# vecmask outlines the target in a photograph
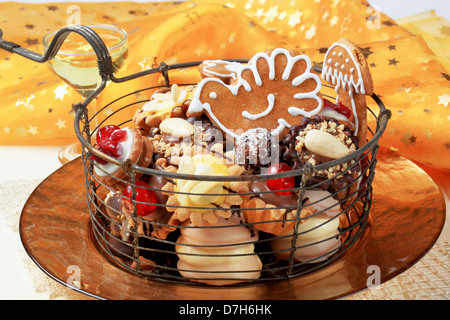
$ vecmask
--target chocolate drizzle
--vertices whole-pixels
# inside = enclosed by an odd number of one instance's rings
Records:
[[[241,212],[241,207],[238,205],[232,205],[231,207],[230,205],[231,214],[239,218],[239,223],[241,224],[245,224],[245,227],[249,230],[251,238],[256,236],[255,230],[249,225],[245,223],[247,223],[243,217],[242,210]]]
[[[279,195],[271,191],[267,186],[265,181],[260,180],[253,182],[250,186],[250,190],[256,195],[251,197],[258,197],[263,200],[267,204],[271,204],[278,208],[288,207],[287,209],[291,210],[293,209],[289,207],[296,207],[298,200],[298,196],[296,193],[292,193],[286,196],[284,195]]]
[[[144,218],[147,220],[152,221],[156,221],[165,216],[170,216],[171,213],[169,213],[164,205],[166,204],[168,197],[167,195],[164,195],[162,190],[164,186],[170,179],[165,178],[161,176],[153,175],[147,175],[142,179],[146,181],[156,194],[158,204],[162,204],[157,206],[154,212]],[[155,170],[165,171],[161,166],[155,165]]]

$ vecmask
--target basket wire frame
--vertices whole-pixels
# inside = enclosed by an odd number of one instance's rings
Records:
[[[349,166],[349,170],[359,165],[362,159],[370,159],[366,166],[361,169],[357,178],[343,188],[351,189],[352,184],[359,183],[364,177],[364,181],[336,205],[341,207],[341,212],[329,220],[338,219],[347,221],[347,226],[339,228],[339,237],[345,239],[338,248],[321,256],[312,259],[320,262],[310,261],[299,262],[294,259],[295,252],[303,247],[296,247],[296,239],[303,234],[296,232],[291,235],[269,236],[265,235],[255,242],[221,245],[228,247],[253,243],[256,248],[255,253],[235,255],[239,256],[257,254],[263,263],[260,277],[256,279],[247,279],[243,282],[231,284],[235,286],[287,279],[303,275],[325,267],[340,259],[360,241],[368,224],[372,198],[372,182],[374,177],[378,147],[377,141],[387,121],[388,112],[376,113],[368,109],[377,120],[377,129],[368,128],[372,138],[361,148],[356,151],[347,159],[340,159],[336,163],[342,163],[351,159],[360,159]],[[88,158],[96,150],[92,145],[83,155],[91,216],[93,223],[93,236],[101,251],[112,261],[124,269],[142,276],[157,280],[196,285],[205,285],[196,281],[197,277],[190,278],[180,275],[175,263],[180,255],[200,255],[189,253],[178,253],[173,249],[176,244],[176,236],[161,239],[137,232],[139,223],[163,226],[171,226],[160,222],[149,222],[136,215],[136,206],[141,203],[135,200],[135,193],[133,198],[134,211],[130,217],[133,222],[126,231],[131,235],[132,241],[127,242],[111,233],[111,224],[123,230],[124,226],[111,219],[106,212],[106,203],[103,197],[105,192],[99,192],[99,188],[105,188],[106,192],[114,191],[102,183],[91,173],[95,163]],[[305,182],[316,171],[335,166],[334,161],[313,167],[309,165],[302,169],[275,175],[245,175],[236,177],[196,176],[166,172],[148,168],[144,168],[128,163],[119,163],[126,171],[130,179],[129,183],[135,188],[134,179],[136,173],[159,176],[168,180],[175,179],[201,180],[246,181],[264,180],[289,176],[302,177],[300,185],[288,190],[299,193],[297,206],[282,206],[284,210],[296,210],[296,218],[282,220],[287,223],[294,221],[296,231],[304,218],[300,217],[305,190],[319,189],[330,180],[341,178],[343,173],[338,173],[334,177],[306,186]],[[292,239],[290,247],[282,250],[290,252],[288,261],[277,259],[273,254],[281,251],[275,251],[270,248],[270,241],[283,238]],[[146,263],[138,258],[142,256],[153,256],[157,254],[170,262],[156,261],[153,270],[146,270]],[[205,278],[202,280],[232,280],[226,275],[237,271],[216,271],[221,277]],[[149,100],[139,100],[124,107],[136,108]],[[129,253],[118,252],[117,243],[130,248]],[[114,104],[120,105],[121,97],[102,107],[107,108]],[[253,227],[260,223],[266,223],[266,220],[255,223],[243,222],[244,226]],[[179,230],[188,226],[176,225],[174,234],[178,235]],[[373,98],[382,110],[386,110],[374,94]],[[325,238],[306,246],[316,245],[332,238]],[[199,270],[188,270],[195,275],[207,272]],[[202,248],[213,247],[219,248],[220,245],[201,245]],[[252,192],[236,194],[241,196],[252,195]],[[156,86],[142,90],[154,90],[162,87]],[[162,190],[150,186],[150,190],[157,192]],[[329,196],[334,196],[344,190],[337,190]],[[169,207],[170,205],[157,203],[156,206]],[[259,210],[263,208],[240,209],[242,210]],[[241,271],[251,273],[260,270]],[[108,116],[102,123],[108,123]],[[125,121],[119,125],[126,125],[128,121]],[[191,209],[199,209],[199,207],[187,207]],[[207,257],[216,257],[213,253]],[[324,213],[325,209],[315,214]],[[379,117],[386,118],[381,121]],[[211,207],[216,210],[221,208]],[[166,78],[167,84],[171,84]],[[214,273],[208,270],[208,274]]]
[[[229,182],[236,181],[253,181],[291,177],[296,177],[300,182],[297,186],[287,191],[298,192],[297,205],[279,207],[296,213],[293,219],[280,219],[284,223],[294,222],[293,234],[275,236],[260,232],[259,240],[246,243],[202,246],[214,248],[253,244],[256,252],[240,254],[239,256],[257,255],[262,262],[262,270],[240,270],[239,273],[261,273],[257,279],[249,278],[231,285],[239,286],[248,284],[283,280],[304,275],[327,266],[340,259],[353,249],[362,238],[369,223],[369,215],[372,203],[372,186],[377,160],[378,142],[386,128],[391,113],[375,93],[371,97],[379,108],[378,112],[368,109],[370,113],[376,120],[376,129],[368,128],[371,138],[360,148],[345,157],[313,166],[308,163],[301,169],[270,175],[265,174],[233,176],[199,176],[169,172],[139,166],[128,161],[122,162],[97,150],[92,142],[92,136],[102,124],[110,124],[109,119],[127,108],[138,108],[150,100],[139,100],[121,105],[124,99],[130,96],[164,87],[170,87],[169,70],[199,66],[201,61],[168,65],[163,62],[159,67],[120,78],[115,77],[111,58],[105,44],[93,30],[84,25],[64,27],[56,34],[44,55],[27,50],[14,43],[1,39],[3,34],[0,29],[0,48],[40,63],[46,62],[54,57],[69,33],[76,32],[85,38],[93,48],[98,58],[99,73],[102,79],[101,85],[85,100],[74,107],[76,111],[74,125],[75,132],[83,148],[81,159],[83,164],[87,194],[87,200],[92,226],[91,238],[103,255],[113,263],[126,270],[149,279],[194,285],[205,285],[196,277],[190,278],[181,275],[176,265],[179,255],[196,255],[191,253],[175,253],[176,235],[184,228],[192,228],[191,226],[181,225],[171,226],[177,229],[165,239],[152,237],[149,232],[139,232],[158,226],[170,226],[161,222],[151,222],[137,216],[136,183],[136,173],[160,177],[168,181],[179,179]],[[358,176],[340,189],[335,190],[328,197],[335,197],[343,193],[347,193],[335,206],[340,207],[340,212],[322,224],[330,223],[334,219],[339,219],[339,235],[342,243],[333,250],[311,260],[299,262],[294,259],[295,252],[304,247],[295,247],[298,237],[323,225],[319,225],[303,232],[299,232],[299,227],[304,220],[301,216],[302,208],[313,204],[303,204],[306,190],[321,189],[327,183],[342,178],[344,173],[339,173],[328,179],[317,181],[311,184],[305,184],[317,171],[324,170],[345,163],[350,163],[348,169],[358,171]],[[124,169],[128,176],[126,183],[132,187],[132,202],[133,211],[127,218],[133,222],[127,227],[111,218],[105,210],[108,206],[105,200],[106,195],[113,190],[97,179],[93,173],[95,163],[89,158],[93,154]],[[165,85],[146,88],[127,94],[105,105],[90,118],[87,107],[104,89],[108,81],[119,83],[156,73],[163,77]],[[284,239],[290,240],[291,245],[283,250],[289,253],[288,260],[277,259],[269,243],[275,239]],[[221,277],[214,277],[209,280],[232,280],[229,274],[237,271],[208,271],[208,274],[218,273]],[[103,110],[119,104],[114,112],[100,122],[96,119]],[[239,215],[244,210],[259,210],[264,208],[223,208],[211,207],[215,210],[235,210]],[[121,236],[113,235],[112,228],[127,232],[131,241],[124,241]],[[263,221],[253,223],[242,221],[240,225],[252,228]],[[202,270],[187,270],[208,281],[202,275]],[[316,245],[331,239],[336,235],[304,246]],[[140,257],[152,257],[152,263],[149,267],[147,260],[141,260]],[[246,63],[249,59],[228,59],[232,61]],[[124,126],[133,120],[129,119],[115,125]],[[242,196],[255,195],[251,192],[232,194]],[[335,96],[323,94],[328,100],[336,100]],[[333,208],[326,208],[314,214],[315,216]],[[156,203],[155,206],[168,207],[169,205]],[[149,186],[151,190],[158,192],[162,190]],[[91,127],[94,119],[98,122],[97,126]],[[334,90],[334,87],[324,84],[323,86]],[[322,71],[318,68],[314,68],[317,73]],[[194,206],[189,209],[200,209]],[[210,253],[208,257],[216,257]]]

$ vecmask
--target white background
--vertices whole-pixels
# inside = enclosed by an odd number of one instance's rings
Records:
[[[5,225],[4,221],[0,221],[0,299],[49,299],[46,293],[39,293],[34,290],[25,269],[21,267],[22,263],[22,247],[18,235]],[[0,183],[12,180],[19,180],[44,179],[51,173],[61,166],[56,156],[61,147],[28,147],[0,146]],[[450,0],[419,0],[415,1],[401,0],[370,0],[369,2],[393,19],[430,10],[435,9],[438,15],[450,19]],[[19,2],[42,3],[48,1],[17,1]],[[77,2],[75,1],[51,1],[54,2]],[[34,165],[30,165],[31,160]]]
[[[384,13],[393,18],[398,18],[428,10],[435,9],[438,15],[450,19],[450,0],[368,0],[372,5],[376,6]],[[47,1],[37,0],[21,1],[19,0],[15,2],[34,3],[57,2],[65,3],[63,2],[115,2],[126,1],[124,0],[105,1],[101,0],[94,1],[84,0],[79,1],[73,0],[57,1]],[[158,2],[158,0],[154,1],[148,1],[136,0],[132,2]],[[169,0],[159,0],[160,2],[165,1],[171,1]],[[228,1],[224,0],[224,4]],[[288,0],[280,0],[284,2]],[[8,2],[6,1],[0,1],[1,2]]]
[[[438,15],[445,18],[450,19],[450,0],[421,0],[417,1],[399,0],[368,0],[373,6],[377,6],[380,10],[382,12],[394,19],[418,13],[425,11],[434,9]]]

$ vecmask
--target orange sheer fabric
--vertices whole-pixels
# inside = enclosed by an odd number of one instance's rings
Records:
[[[447,128],[450,121],[450,76],[445,67],[448,63],[448,50],[443,51],[439,43],[448,43],[449,23],[444,19],[433,35],[422,30],[410,21],[404,22],[410,31],[371,7],[365,0],[294,0],[290,1],[258,0],[203,1],[205,0],[181,2],[141,3],[126,2],[114,3],[50,3],[46,4],[0,3],[0,27],[3,31],[3,38],[34,51],[42,52],[41,38],[47,32],[77,21],[83,24],[96,23],[118,24],[129,33],[129,54],[127,63],[119,72],[119,77],[157,66],[162,62],[170,63],[225,58],[248,58],[257,52],[276,47],[294,48],[310,57],[315,64],[321,65],[327,46],[344,36],[361,47],[370,65],[376,92],[393,114],[380,144],[413,160],[439,168],[450,169],[450,135]],[[35,63],[0,50],[0,90],[2,98],[0,109],[0,144],[65,144],[74,140],[73,119],[73,105],[81,101],[80,95],[59,79],[45,64]],[[161,77],[154,75],[120,84],[111,83],[99,97],[99,105],[120,96],[162,82]],[[175,72],[171,78],[173,82],[196,82],[200,77],[194,72]]]

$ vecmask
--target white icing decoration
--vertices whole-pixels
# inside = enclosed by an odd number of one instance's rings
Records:
[[[200,101],[200,96],[204,85],[209,82],[216,82],[227,88],[233,95],[237,95],[240,88],[243,87],[248,92],[252,91],[250,84],[246,80],[242,78],[242,73],[246,70],[250,70],[254,77],[255,85],[262,86],[262,80],[256,67],[258,59],[262,58],[267,61],[269,68],[269,80],[275,80],[275,57],[279,54],[284,54],[287,58],[287,64],[282,76],[283,81],[289,79],[290,74],[295,63],[300,60],[305,61],[307,66],[305,72],[292,80],[292,85],[296,87],[306,80],[312,78],[317,84],[316,88],[313,92],[293,94],[294,99],[313,99],[318,102],[318,106],[313,110],[309,112],[296,107],[289,107],[288,112],[294,116],[301,115],[309,117],[319,113],[322,108],[322,99],[317,95],[321,88],[321,82],[320,77],[312,72],[312,64],[310,58],[304,55],[291,56],[288,50],[280,48],[273,50],[270,56],[264,52],[256,54],[252,59],[253,63],[248,65],[238,64],[239,65],[236,69],[237,83],[230,85],[225,84],[222,80],[215,78],[204,78],[198,85],[188,109],[189,113],[193,114],[205,110],[220,129],[236,139],[239,136],[224,126],[213,113],[209,103]],[[260,114],[252,115],[247,111],[243,111],[241,115],[252,121],[270,113],[273,108],[273,104],[271,107],[271,94],[274,97],[272,93],[268,93],[269,108]],[[285,119],[278,119],[279,126],[270,132],[274,135],[279,135],[285,127],[290,127],[290,125]]]
[[[230,62],[222,60],[206,60],[202,62],[206,65],[203,69],[203,72],[206,74],[213,75],[224,78],[231,78],[235,80],[236,78],[236,74],[237,70],[240,65],[239,63],[234,62]],[[229,74],[224,74],[210,70],[209,68],[218,67],[218,63],[222,63],[225,64],[225,69],[226,69],[232,73]]]
[[[210,98],[212,99],[216,99],[217,97],[217,93],[215,92],[211,92],[209,95]]]
[[[125,130],[127,133],[126,140],[118,143],[120,144],[117,145],[120,145],[122,149],[122,154],[117,160],[121,161],[125,161],[130,155],[134,141],[133,135],[130,129],[128,128],[120,129],[121,130]],[[105,176],[109,175],[113,173],[118,169],[120,168],[119,166],[109,162],[103,165],[98,163],[95,164],[94,169],[95,173],[99,176]]]
[[[291,126],[287,121],[281,118],[280,117],[277,121],[279,125],[275,130],[272,130],[271,134],[276,137],[278,137],[284,129],[285,127],[290,128]]]
[[[362,74],[361,70],[353,55],[348,47],[340,43],[335,42],[332,46],[330,46],[324,58],[325,63],[323,64],[322,75],[322,79],[332,83],[335,87],[337,93],[339,88],[341,88],[348,91],[351,101],[353,114],[355,115],[354,120],[355,118],[355,130],[354,134],[357,135],[358,131],[358,125],[359,123],[356,110],[356,106],[354,100],[353,93],[355,92],[358,94],[365,94],[365,91]],[[350,73],[353,73],[356,69],[358,77],[358,82],[355,82],[353,74],[352,74],[349,79],[347,74],[344,75],[341,71],[333,68],[331,63],[327,64],[328,60],[328,54],[336,47],[340,47],[346,50],[356,68],[350,68]],[[335,57],[336,53],[334,50],[331,55]]]
[[[242,116],[250,120],[255,120],[265,116],[269,114],[272,110],[274,106],[275,98],[276,97],[272,94],[269,94],[267,98],[269,103],[268,108],[264,111],[260,113],[256,114],[250,114],[249,112],[245,111],[242,112]]]

